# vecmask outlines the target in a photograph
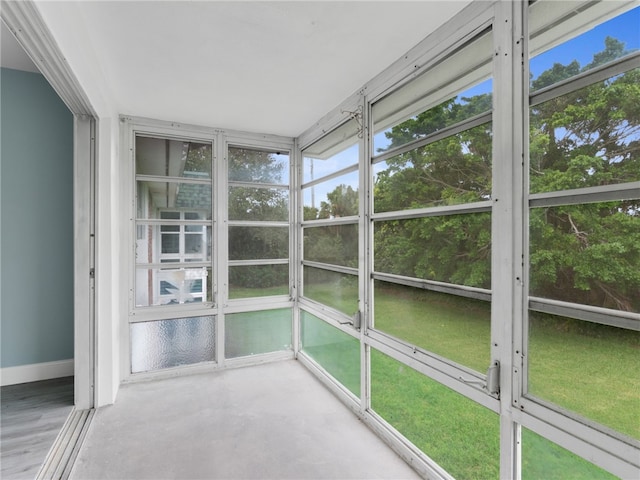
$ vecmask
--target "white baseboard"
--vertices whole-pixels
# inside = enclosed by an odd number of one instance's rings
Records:
[[[74,359],[65,360],[10,367],[0,369],[0,384],[3,386],[51,379],[56,378],[74,376]]]

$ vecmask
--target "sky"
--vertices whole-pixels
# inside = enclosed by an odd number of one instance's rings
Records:
[[[605,46],[605,38],[609,36],[613,37],[624,43],[627,50],[640,50],[640,7],[636,7],[624,14],[602,23],[578,36],[530,59],[530,71],[534,79],[557,62],[566,65],[577,59],[582,68],[591,62],[594,54],[603,50]],[[358,162],[358,148],[356,144],[352,147],[332,157],[327,161],[315,160],[314,165],[314,178],[318,179],[335,171]],[[326,194],[334,189],[341,183],[348,183],[357,182],[357,176],[353,177],[355,173],[348,176],[350,181],[340,178],[314,186],[315,207],[319,207],[321,201],[326,200]],[[458,97],[468,97],[490,92],[492,88],[492,79],[488,79],[460,93]],[[374,151],[387,147],[390,142],[385,136],[383,132],[378,132],[374,138]],[[308,162],[305,161],[305,182],[309,181]],[[307,191],[305,197],[305,205],[310,205],[311,192]],[[374,170],[378,170],[387,164],[380,164]]]

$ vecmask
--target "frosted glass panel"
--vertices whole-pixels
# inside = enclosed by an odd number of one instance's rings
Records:
[[[215,361],[215,325],[213,316],[202,317],[183,318],[131,324],[131,348],[132,356],[131,363],[132,373],[136,373],[204,362]]]
[[[341,331],[315,316],[307,312],[301,311],[301,343],[302,351],[319,363],[325,370],[355,395],[360,398],[360,345],[359,340]]]
[[[292,318],[290,309],[279,309],[267,311],[250,312],[226,315],[225,324],[225,353],[226,359],[291,349],[291,330]]]

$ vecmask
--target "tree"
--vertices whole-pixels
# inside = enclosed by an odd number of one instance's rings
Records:
[[[230,185],[228,196],[228,216],[230,220],[261,221],[288,221],[289,215],[288,189],[284,188],[261,187],[260,184],[281,184],[285,166],[273,153],[233,147],[229,149],[229,182],[243,182],[243,185]],[[289,258],[288,227],[239,226],[229,227],[229,260],[278,259]],[[229,280],[231,285],[253,288],[263,288],[287,284],[288,270],[273,266],[258,265],[229,268]],[[246,186],[247,182],[256,186]]]
[[[530,192],[547,192],[640,181],[640,70],[635,69],[607,80],[596,83],[531,108],[530,155],[531,161]],[[640,198],[629,201],[532,209],[530,216],[531,271],[530,282],[532,295],[630,311],[640,311]],[[625,55],[624,44],[607,36],[604,50],[595,54],[591,63],[576,72],[585,71]],[[570,71],[575,73],[577,62],[572,62]],[[560,68],[554,65],[554,72],[561,72]]]
[[[530,192],[537,193],[640,181],[640,69],[635,69],[532,107],[530,111]],[[629,201],[531,209],[530,218],[530,290],[533,295],[631,311],[640,311],[640,199]],[[491,125],[482,125],[386,160],[386,169],[377,173],[374,189],[375,210],[379,212],[477,201],[491,198]],[[398,221],[378,222],[375,234],[375,269],[409,276],[488,288],[490,284],[490,221],[487,214],[466,214]],[[391,129],[387,134],[392,148],[429,134],[487,110],[490,106],[490,96],[480,96],[449,100]],[[595,54],[592,61],[582,69],[576,60],[564,65],[557,63],[532,81],[532,90],[543,88],[620,57],[627,53],[622,43],[610,37],[605,40],[605,49]]]
[[[325,263],[353,267],[357,267],[358,253],[358,231],[356,224],[334,225],[305,228],[304,247],[305,259]],[[322,201],[320,210],[305,206],[305,219],[310,219],[307,215],[314,215],[311,219],[320,219],[344,217],[358,215],[358,191],[349,186],[342,184],[327,194],[327,201]]]

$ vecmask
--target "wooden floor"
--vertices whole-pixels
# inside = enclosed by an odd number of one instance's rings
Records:
[[[0,479],[11,480],[34,479],[38,472],[66,419],[73,409],[74,398],[73,376],[38,382],[1,387],[1,421],[0,442],[1,460]]]

